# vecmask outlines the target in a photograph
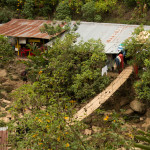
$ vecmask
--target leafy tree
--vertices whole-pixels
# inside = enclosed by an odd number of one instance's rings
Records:
[[[69,5],[71,12],[72,17],[77,18],[77,17],[81,17],[81,9],[84,3],[84,1],[82,0],[71,0],[70,2],[69,0]]]
[[[145,59],[144,64],[145,64],[144,69],[146,70],[143,70],[143,74],[141,76],[141,80],[137,81],[134,86],[135,86],[136,93],[138,98],[142,100],[149,101],[150,103],[150,61],[149,59]]]
[[[0,6],[0,23],[5,23],[11,20],[12,17],[15,16],[14,12],[10,11],[7,7],[1,8]]]
[[[8,41],[9,40],[5,37],[1,35],[0,36],[0,67],[2,67],[6,64],[12,61],[13,61],[14,55],[14,49],[13,51],[12,47]]]
[[[67,17],[71,18],[71,14],[68,0],[67,0],[60,2],[57,7],[56,10],[56,15],[55,13],[56,19],[62,20],[66,18]]]
[[[144,65],[144,63],[145,59],[149,58],[150,54],[150,50],[149,45],[150,45],[149,36],[149,31],[144,31],[144,30],[143,26],[139,26],[139,27],[135,29],[136,30],[132,33],[132,37],[131,38],[126,40],[125,43],[124,43],[127,50],[127,57],[131,57],[130,62],[132,65],[136,64],[140,67],[143,67]]]
[[[25,17],[25,18],[29,19],[33,19],[35,17],[34,6],[34,0],[25,0],[24,7],[23,5],[23,10],[21,11],[22,13]]]
[[[89,2],[88,2],[82,6],[82,8],[83,18],[88,21],[94,21],[95,11],[96,13],[95,2],[93,1]]]
[[[37,75],[41,68],[46,74],[44,76],[40,76],[41,80],[41,84],[45,84],[47,82],[52,84],[48,85],[46,85],[50,88],[42,89],[46,92],[47,90],[48,92],[53,91],[54,95],[59,91],[72,98],[72,99],[76,99],[80,100],[86,98],[88,98],[94,95],[102,90],[108,82],[108,80],[105,76],[103,77],[100,76],[101,69],[105,64],[106,56],[104,53],[104,47],[101,42],[102,41],[97,41],[91,40],[87,42],[84,43],[82,42],[77,45],[74,44],[74,41],[76,41],[77,36],[72,34],[68,34],[62,42],[60,39],[56,40],[56,41],[52,48],[48,49],[47,53],[43,54],[43,56],[39,56],[32,58],[33,62],[28,62],[28,64],[31,68],[32,72],[31,74],[34,75],[33,70],[35,70],[35,75],[36,73]],[[44,62],[40,64],[41,60],[42,61]],[[41,66],[44,64],[46,66]]]
[[[99,14],[104,15],[106,13],[111,12],[116,5],[117,4],[117,0],[106,0],[108,1],[102,0],[98,0],[98,2],[97,0],[95,5],[97,13],[101,13]]]
[[[99,21],[97,22],[101,21],[103,16],[105,16],[106,13],[110,13],[115,6],[115,5],[117,2],[117,0],[111,0],[103,1],[105,0],[101,0],[97,1],[88,1],[82,6],[82,10],[83,18],[88,21]]]
[[[14,10],[18,9],[17,8],[17,4],[20,2],[17,0],[6,0],[7,6],[10,6],[8,7]]]
[[[12,144],[12,147],[19,149],[29,148],[38,150],[43,149],[61,149],[65,148],[78,149],[84,149],[84,145],[78,135],[81,135],[79,129],[82,129],[84,126],[81,124],[76,124],[73,128],[67,125],[70,125],[66,121],[71,115],[73,109],[74,103],[67,101],[67,97],[65,98],[57,96],[57,100],[51,95],[50,100],[50,104],[45,106],[47,100],[47,93],[41,93],[40,91],[42,87],[41,86],[40,82],[36,82],[31,85],[25,85],[13,93],[13,95],[16,100],[13,105],[12,110],[14,115],[14,119],[10,125],[9,124],[9,128],[13,133],[11,138],[10,136],[10,140]],[[42,85],[44,87],[47,85]],[[20,119],[20,115],[22,116]]]
[[[87,42],[81,42],[77,44],[74,43],[78,36],[70,31],[64,38],[63,40],[57,39],[51,48],[50,48],[42,54],[38,56],[33,57],[29,57],[30,61],[25,62],[29,69],[29,76],[34,74],[36,79],[34,83],[28,85],[24,85],[15,91],[12,95],[14,102],[12,106],[12,113],[14,116],[14,118],[10,124],[9,128],[12,132],[11,138],[12,147],[19,149],[29,148],[34,149],[66,149],[64,148],[73,149],[94,149],[95,145],[93,144],[89,145],[87,139],[86,141],[87,136],[82,134],[81,130],[86,126],[82,123],[76,122],[71,126],[69,123],[69,119],[74,114],[76,101],[89,98],[93,96],[105,88],[109,81],[107,76],[101,76],[101,69],[105,64],[106,56],[104,52],[104,47],[100,40],[96,41],[95,40],[91,40]]]
[[[134,86],[136,91],[137,97],[142,100],[150,100],[150,94],[149,96],[150,90],[149,74],[150,68],[149,60],[150,58],[150,44],[149,35],[150,35],[149,31],[144,31],[144,30],[143,26],[139,26],[138,29],[137,27],[133,33],[133,36],[125,42],[126,47],[127,51],[127,57],[131,57],[130,63],[133,65],[137,65],[140,70],[139,72],[140,74],[140,80],[136,82]]]
[[[35,11],[41,16],[48,17],[49,15],[49,17],[53,16],[53,14],[55,10],[57,5],[58,5],[59,1],[57,0],[50,0],[52,1],[46,0],[41,0],[39,1],[35,0]],[[40,12],[39,10],[40,8]]]

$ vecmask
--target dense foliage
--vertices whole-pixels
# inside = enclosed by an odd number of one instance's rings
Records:
[[[1,8],[0,6],[0,23],[4,23],[10,21],[12,17],[13,18],[15,15],[15,13],[11,11],[6,7]]]
[[[34,8],[34,0],[26,0],[23,7],[22,11],[21,12],[18,8],[18,13],[22,12],[21,13],[26,17],[24,18],[33,19],[35,15]]]
[[[89,2],[84,5],[83,4],[82,10],[83,14],[83,18],[88,21],[94,21],[95,11],[96,13],[95,4],[92,0],[91,2]]]
[[[150,74],[149,76],[150,70],[150,39],[149,41],[150,35],[150,31],[145,31],[143,27],[144,26],[139,26],[141,27],[136,28],[134,32],[133,31],[133,36],[125,42],[126,47],[127,51],[127,57],[129,57],[131,58],[130,63],[135,66],[135,65],[138,66],[139,70],[139,74],[140,80],[135,83],[135,87],[136,93],[138,98],[145,101],[150,101]]]
[[[50,0],[52,1],[46,0],[5,0],[7,1],[1,0],[0,3],[0,7],[4,8],[4,6],[8,8],[8,14],[11,10],[11,12],[15,12],[17,18],[21,18],[34,19],[38,17],[42,17],[44,19],[50,19],[55,18],[61,20],[67,18],[65,17],[69,17],[76,20],[78,19],[82,19],[86,21],[93,21],[100,22],[104,20],[110,15],[110,17],[112,13],[119,15],[117,16],[125,15],[127,14],[125,13],[131,10],[133,12],[130,17],[131,20],[128,20],[128,23],[134,23],[135,19],[139,18],[143,18],[147,16],[147,12],[150,8],[150,4],[149,0],[120,0],[122,1],[116,0],[65,0]],[[1,20],[3,20],[0,22],[7,22],[8,20],[7,18],[6,20],[4,15]],[[9,18],[15,17],[12,15]]]
[[[42,71],[42,74],[39,79],[41,85],[46,85],[45,88],[43,86],[42,91],[45,93],[49,93],[49,95],[55,95],[58,91],[63,96],[78,100],[86,99],[94,95],[99,92],[105,87],[108,82],[108,80],[105,76],[103,77],[100,76],[101,69],[105,64],[106,56],[103,51],[104,47],[100,41],[96,41],[92,40],[84,43],[82,42],[77,45],[74,44],[74,41],[76,41],[77,36],[72,34],[68,34],[63,41],[59,40],[59,39],[55,41],[55,43],[52,48],[49,49],[45,54],[31,58],[33,62],[28,62],[28,65],[31,72],[32,78],[37,78],[38,72]]]
[[[145,69],[143,70],[143,74],[141,76],[141,80],[136,82],[135,85],[135,87],[138,98],[146,101],[150,101],[150,59],[145,59],[144,63],[145,65]]]
[[[15,91],[12,95],[14,102],[11,110],[14,117],[9,127],[12,132],[12,138],[10,138],[12,145],[12,147],[20,149],[26,148],[37,149],[62,149],[66,148],[73,149],[87,149],[84,145],[88,145],[88,141],[84,139],[88,137],[79,132],[86,126],[81,123],[75,122],[73,126],[69,125],[67,120],[72,117],[75,111],[74,107],[77,101],[87,100],[103,90],[109,82],[108,76],[101,76],[101,70],[104,65],[106,60],[106,56],[104,52],[104,47],[100,40],[91,40],[87,42],[81,42],[77,44],[73,43],[77,40],[78,35],[75,34],[72,30],[68,30],[68,34],[66,34],[63,40],[57,38],[52,47],[50,47],[42,53],[33,57],[29,57],[30,60],[24,62],[28,68],[28,79],[33,83],[24,85]],[[49,35],[54,34],[50,31],[57,29],[57,25],[52,29],[52,26],[45,25],[45,30]],[[92,144],[88,146],[88,149],[94,149],[95,146]]]
[[[149,31],[145,31],[143,27],[144,26],[139,26],[141,27],[136,28],[134,32],[132,33],[132,37],[126,40],[125,43],[127,51],[127,57],[129,57],[134,58],[130,60],[131,64],[137,64],[140,68],[143,67],[144,67],[144,60],[148,58],[149,58],[150,54],[150,50],[149,45],[150,45],[149,36]]]
[[[56,19],[62,20],[66,18],[67,17],[71,18],[69,17],[71,17],[71,13],[69,5],[69,1],[63,1],[61,2],[60,2],[56,9]]]
[[[14,51],[12,47],[8,41],[9,40],[5,37],[1,35],[0,36],[0,67],[2,67],[8,63],[12,61],[13,61],[14,55]]]

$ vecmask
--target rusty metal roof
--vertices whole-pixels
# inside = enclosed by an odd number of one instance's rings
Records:
[[[53,22],[49,20],[35,20],[19,19],[12,19],[12,20],[6,23],[1,25],[0,28],[0,34],[3,35],[15,37],[21,37],[32,38],[49,39],[54,36],[49,36],[49,35],[45,33],[41,33],[40,30],[40,29],[43,25],[44,23],[49,24]]]
[[[105,53],[110,54],[116,54],[120,51],[118,51],[118,46],[128,38],[131,37],[132,33],[134,30],[134,29],[138,27],[140,25],[133,25],[123,24],[105,23],[86,22],[81,22],[77,31],[76,32],[80,34],[80,36],[77,41],[78,43],[81,39],[82,40],[85,42],[92,38],[96,40],[101,39],[103,44],[105,45]],[[150,26],[144,26],[145,30],[150,30]]]

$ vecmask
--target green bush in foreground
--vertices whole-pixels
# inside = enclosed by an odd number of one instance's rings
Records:
[[[139,131],[139,133],[142,135],[136,135],[135,138],[139,140],[139,141],[143,143],[144,144],[136,143],[135,142],[134,146],[142,149],[143,150],[149,150],[150,148],[150,133],[147,132],[147,133],[143,131]]]
[[[47,53],[45,53],[41,56],[31,57],[32,61],[27,62],[30,70],[32,71],[28,73],[36,76],[34,77],[39,79],[41,86],[46,85],[42,89],[43,94],[48,93],[54,93],[51,95],[56,95],[56,93],[60,93],[64,96],[69,97],[72,99],[81,101],[81,100],[89,98],[102,91],[108,83],[109,81],[107,76],[101,76],[101,69],[105,64],[106,56],[104,52],[104,47],[100,40],[94,41],[96,40],[91,40],[85,43],[81,42],[77,44],[74,44],[74,40],[75,42],[77,37],[75,34],[67,34],[64,40],[56,40],[52,48],[48,49]],[[42,69],[43,73],[38,77],[38,74]]]
[[[33,76],[31,77],[35,79],[33,83],[24,85],[15,91],[12,95],[14,102],[11,110],[11,114],[13,114],[14,118],[9,126],[9,128],[12,133],[10,136],[10,140],[13,148],[20,149],[28,148],[33,149],[39,150],[44,149],[70,149],[74,150],[79,149],[84,149],[95,150],[95,144],[88,145],[88,140],[86,140],[87,136],[82,133],[85,126],[82,122],[74,122],[74,125],[70,126],[68,120],[72,117],[75,112],[75,105],[77,101],[85,99],[86,100],[94,96],[105,88],[109,81],[108,76],[101,76],[101,69],[105,64],[106,56],[104,52],[104,47],[100,40],[90,40],[87,42],[82,42],[75,44],[78,36],[74,33],[71,34],[72,31],[67,34],[63,40],[57,39],[51,48],[50,48],[42,54],[38,56],[33,57],[29,57],[30,60],[25,62],[28,67],[28,77]]]
[[[149,37],[150,31],[145,31],[143,27],[144,26],[139,26],[138,29],[137,27],[133,33],[133,36],[129,39],[127,39],[125,43],[127,51],[127,57],[130,57],[130,63],[135,66],[136,65],[139,69],[139,74],[140,80],[135,83],[134,86],[137,96],[138,99],[145,101],[150,101],[150,65],[150,59],[149,61],[150,55],[150,42]]]

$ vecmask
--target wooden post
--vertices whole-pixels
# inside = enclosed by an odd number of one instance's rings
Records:
[[[8,149],[7,144],[8,146],[8,130],[7,132],[8,127],[0,127],[0,150],[7,150]]]
[[[19,39],[17,37],[17,43],[18,55],[19,57]]]

